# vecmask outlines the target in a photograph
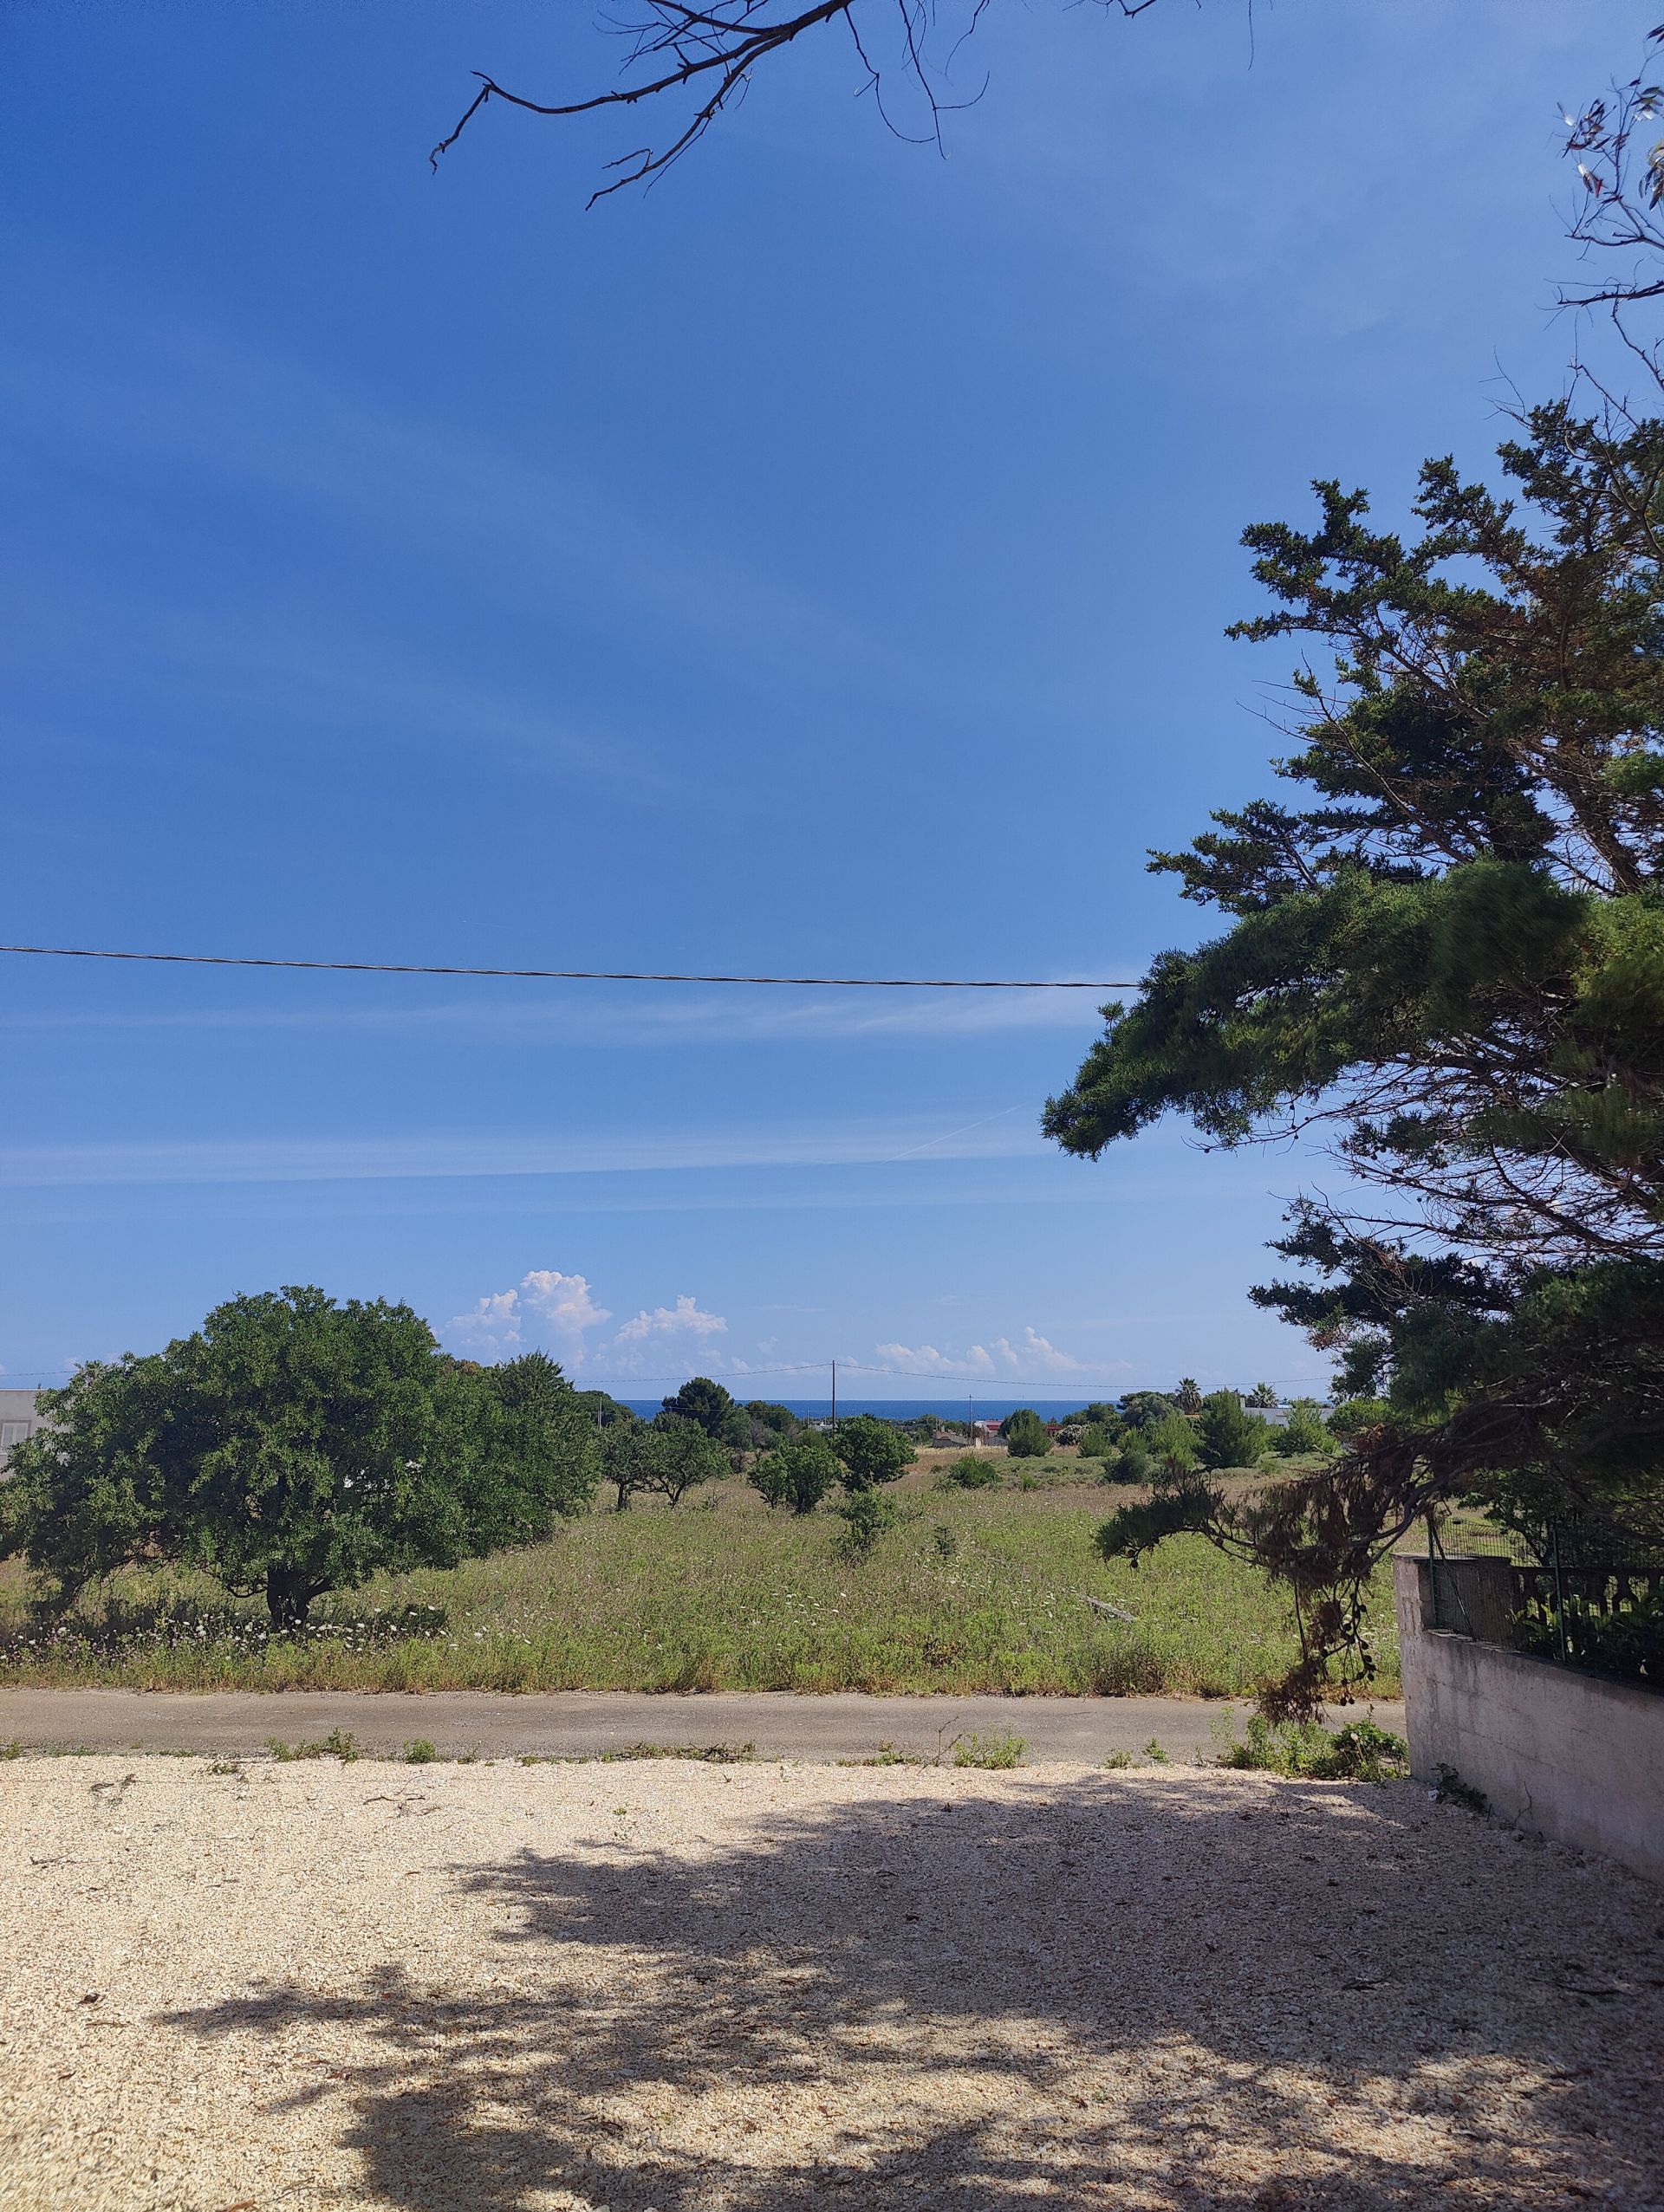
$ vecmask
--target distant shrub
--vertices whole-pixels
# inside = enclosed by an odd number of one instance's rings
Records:
[[[440,1755],[435,1745],[427,1739],[413,1739],[406,1744],[403,1755],[406,1763],[417,1764],[432,1763],[438,1761]]]
[[[945,1525],[937,1525],[932,1530],[933,1547],[938,1558],[945,1562],[953,1558],[959,1550],[959,1541],[953,1531]]]
[[[1107,1426],[1098,1424],[1090,1424],[1082,1428],[1078,1434],[1078,1447],[1082,1458],[1108,1460],[1116,1450],[1116,1433]]]
[[[997,1485],[1001,1481],[1001,1469],[991,1455],[970,1451],[958,1456],[942,1469],[941,1480],[951,1486],[972,1489]]]
[[[1050,1448],[1050,1440],[1039,1415],[1030,1407],[1017,1409],[1001,1422],[999,1432],[1011,1457],[1036,1457],[1046,1456]]]
[[[879,1490],[861,1489],[846,1497],[837,1508],[846,1525],[835,1545],[839,1556],[849,1561],[860,1561],[871,1555],[882,1534],[895,1525],[900,1516],[894,1501]]]
[[[1329,1454],[1334,1451],[1335,1441],[1316,1400],[1303,1398],[1291,1402],[1284,1424],[1273,1430],[1270,1439],[1271,1450],[1280,1456],[1290,1457],[1311,1454]]]
[[[1195,1468],[1201,1455],[1193,1423],[1175,1411],[1154,1424],[1141,1433],[1145,1450],[1167,1473],[1178,1475]]]
[[[1107,1482],[1147,1485],[1154,1480],[1157,1471],[1157,1463],[1140,1437],[1133,1435],[1122,1444],[1117,1457],[1106,1459],[1103,1479]]]
[[[1336,1404],[1328,1417],[1328,1427],[1331,1435],[1348,1443],[1362,1430],[1377,1424],[1389,1417],[1391,1409],[1388,1402],[1381,1398],[1356,1398]]]

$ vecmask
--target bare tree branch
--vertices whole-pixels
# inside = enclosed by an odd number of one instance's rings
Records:
[[[859,89],[872,94],[886,126],[904,140],[942,147],[942,115],[976,103],[986,85],[965,100],[946,98],[946,81],[961,49],[974,32],[991,0],[821,0],[782,15],[771,0],[709,0],[704,7],[682,0],[634,0],[634,12],[621,19],[604,19],[629,45],[621,75],[645,69],[640,80],[570,101],[542,101],[512,90],[485,71],[475,73],[479,88],[452,128],[429,152],[433,169],[493,100],[543,118],[564,119],[653,102],[669,107],[679,92],[696,94],[692,111],[660,147],[636,147],[606,165],[617,172],[591,195],[588,205],[630,185],[652,182],[699,140],[724,110],[742,97],[757,66],[805,36],[841,21],[848,27],[866,81]],[[878,42],[863,27],[878,24],[893,20],[900,58],[896,72],[923,101],[928,127],[921,133],[902,129],[885,100],[885,65],[874,58]],[[930,55],[930,40],[941,16],[950,14],[959,26],[945,60],[939,64]],[[1095,0],[1095,4],[1129,21],[1144,14],[1158,0]]]

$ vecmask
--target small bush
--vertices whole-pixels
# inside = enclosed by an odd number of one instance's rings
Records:
[[[837,1539],[835,1548],[840,1558],[856,1563],[870,1556],[882,1534],[895,1525],[900,1515],[894,1501],[878,1490],[862,1489],[846,1498],[837,1508],[845,1523],[844,1533]]]
[[[440,1755],[435,1745],[429,1739],[413,1739],[406,1744],[403,1755],[406,1763],[422,1764],[436,1762]]]
[[[1102,1763],[1104,1769],[1119,1770],[1128,1768],[1133,1765],[1133,1754],[1124,1749],[1119,1749],[1108,1755]]]
[[[1163,1765],[1171,1763],[1169,1755],[1158,1739],[1153,1736],[1144,1748],[1145,1756],[1154,1763]]]
[[[1158,1471],[1157,1463],[1141,1437],[1134,1435],[1122,1445],[1117,1458],[1106,1459],[1102,1478],[1104,1482],[1147,1486],[1153,1482]]]
[[[954,1532],[945,1525],[938,1524],[932,1529],[932,1545],[938,1559],[945,1562],[951,1560],[959,1552],[959,1541]]]
[[[1027,1740],[1011,1734],[982,1735],[972,1732],[959,1740],[954,1746],[952,1763],[958,1768],[971,1768],[997,1771],[1014,1768],[1021,1762]]]
[[[1248,1721],[1246,1742],[1230,1742],[1219,1752],[1218,1764],[1236,1769],[1265,1771],[1308,1779],[1381,1782],[1401,1776],[1407,1769],[1407,1748],[1402,1739],[1366,1720],[1349,1723],[1333,1733],[1315,1722],[1274,1727],[1258,1714]]]
[[[969,1451],[958,1456],[943,1469],[940,1478],[946,1485],[972,1489],[998,1485],[1001,1479],[1001,1470],[990,1456],[974,1451]]]

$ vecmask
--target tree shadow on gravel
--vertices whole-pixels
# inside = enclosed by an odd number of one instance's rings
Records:
[[[1427,1806],[1416,1788],[1110,1778],[1067,1785],[1021,1781],[984,1797],[910,1793],[803,1814],[758,1806],[744,1845],[700,1860],[617,1843],[454,1869],[460,1889],[498,1910],[471,1987],[434,1991],[399,1967],[349,1997],[276,1987],[169,2021],[202,2036],[332,2023],[352,2028],[369,2057],[310,2094],[350,2099],[339,2142],[361,2156],[368,2191],[401,2212],[521,2212],[561,2200],[627,2212],[798,2212],[841,2204],[998,2212],[1036,2202],[1155,2211],[1298,2205],[1356,2212],[1425,2205],[1516,2209],[1608,2195],[1636,2207],[1664,2198],[1664,2163],[1642,2168],[1664,2018],[1657,1895],[1612,1869],[1561,1865],[1554,1925],[1528,1917],[1532,1847],[1485,1823]]]

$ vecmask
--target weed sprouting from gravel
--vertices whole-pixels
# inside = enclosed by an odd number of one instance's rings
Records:
[[[1429,1794],[1430,1801],[1456,1806],[1475,1815],[1484,1815],[1489,1813],[1489,1800],[1484,1793],[1464,1780],[1453,1768],[1442,1762],[1437,1766],[1435,1785]]]
[[[357,1761],[361,1755],[355,1735],[337,1726],[322,1739],[302,1742],[291,1745],[283,1739],[273,1737],[268,1740],[268,1748],[273,1760],[281,1763],[334,1757],[344,1764]]]
[[[412,1740],[406,1744],[403,1754],[404,1762],[411,1764],[424,1764],[436,1762],[440,1755],[435,1745],[429,1740],[419,1738]]]
[[[1015,1734],[978,1734],[973,1732],[956,1741],[952,1761],[954,1766],[996,1771],[1015,1768],[1021,1761],[1027,1741]]]
[[[1246,1742],[1224,1741],[1216,1753],[1217,1762],[1225,1768],[1272,1772],[1306,1779],[1359,1781],[1379,1783],[1400,1777],[1407,1771],[1408,1752],[1404,1741],[1367,1719],[1348,1723],[1334,1732],[1314,1722],[1274,1728],[1258,1714],[1247,1722]]]

